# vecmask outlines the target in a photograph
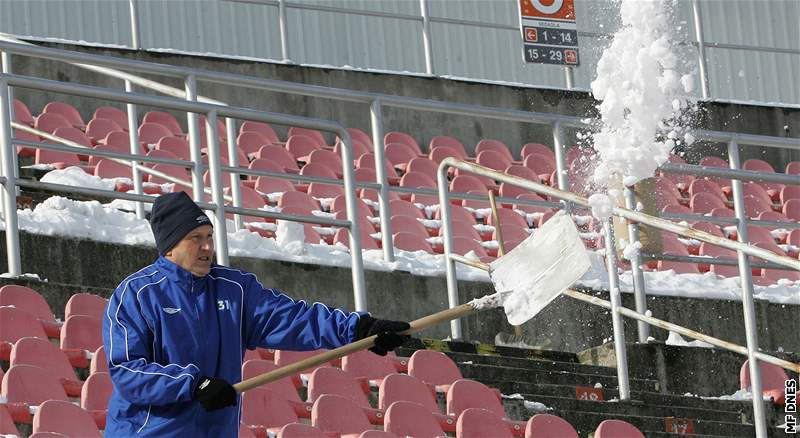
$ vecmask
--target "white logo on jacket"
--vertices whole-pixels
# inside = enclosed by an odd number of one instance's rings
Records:
[[[174,314],[180,311],[182,309],[178,308],[164,307],[162,310],[166,313],[172,315],[170,314]]]

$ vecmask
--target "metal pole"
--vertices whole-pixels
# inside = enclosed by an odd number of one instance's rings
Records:
[[[556,160],[557,178],[557,186],[560,190],[567,191],[569,190],[568,165],[566,162],[566,153],[563,135],[563,129],[560,122],[556,121],[553,125],[552,132],[553,130],[554,151]]]
[[[227,234],[222,182],[221,178],[219,138],[217,130],[217,115],[216,111],[211,111],[206,114],[206,122],[207,148],[211,186],[212,202],[215,206],[214,215],[214,237],[217,262],[221,265],[228,265],[229,261],[228,255]]]
[[[282,58],[285,63],[291,63],[291,60],[289,56],[288,33],[287,8],[285,0],[278,0],[279,31],[280,31],[281,48]]]
[[[611,306],[611,311],[614,339],[614,344],[617,366],[619,400],[630,400],[630,394],[627,356],[626,352],[624,328],[624,322],[619,310],[622,307],[617,268],[616,247],[613,229],[613,221],[610,219],[604,223],[604,229],[606,249],[606,258],[609,280],[609,290]]]
[[[194,201],[204,201],[203,196],[203,171],[201,151],[201,137],[199,126],[199,115],[193,112],[187,112],[187,121],[190,144],[190,158],[196,164],[192,171],[192,179],[193,185],[192,190]],[[197,101],[196,80],[195,75],[188,75],[185,80],[185,84],[186,100],[193,101]],[[216,133],[216,125],[214,125],[214,130]],[[210,143],[207,143],[210,149]]]
[[[574,89],[574,70],[572,67],[566,66],[564,68],[566,84],[566,89],[570,90]]]
[[[647,308],[645,282],[642,267],[642,259],[640,250],[636,250],[633,255],[630,261],[634,287],[635,307],[637,312],[645,315]],[[625,203],[627,209],[636,210],[637,203],[635,194],[632,187],[625,187],[624,191]],[[638,223],[631,221],[627,221],[627,225],[630,243],[633,244],[640,241]],[[637,321],[638,339],[640,343],[647,343],[649,335],[649,325],[642,321]]]
[[[5,51],[0,53],[0,59],[2,66],[2,73],[12,73],[11,54]],[[11,121],[15,121],[14,102],[14,91],[12,87],[8,87],[9,111]],[[17,179],[19,176],[18,154],[15,146],[12,154],[14,174]],[[19,195],[20,188],[15,186],[15,191],[16,195]]]
[[[235,119],[229,117],[225,120],[228,154],[230,167],[234,168],[239,167],[239,158],[236,140],[236,124]],[[230,172],[231,192],[234,207],[242,207],[241,191],[240,184],[240,173]],[[234,220],[235,230],[238,231],[244,228],[242,217],[239,213],[234,213]]]
[[[752,273],[748,255],[738,249],[737,253],[742,291],[742,300],[748,355],[756,434],[760,438],[767,436],[766,415],[762,398],[762,389],[760,369],[755,353],[759,351],[757,326],[753,296]],[[737,219],[737,227],[738,241],[742,243],[748,242],[747,218],[744,200],[743,185],[742,180],[731,179],[735,214]],[[734,137],[728,144],[729,163],[731,169],[740,169],[739,149],[737,141]]]
[[[2,148],[2,174],[5,178],[3,194],[3,213],[5,221],[5,229],[8,265],[8,273],[15,277],[21,275],[21,260],[19,242],[19,235],[16,200],[16,179],[13,167],[15,151],[12,141],[11,114],[9,108],[13,105],[9,99],[9,85],[5,79],[0,78],[0,148]]]
[[[139,142],[138,133],[138,109],[136,104],[128,103],[126,106],[128,119],[128,123],[130,150],[133,155],[139,155],[142,153]],[[139,162],[132,160],[131,163],[132,177],[134,188],[134,192],[138,195],[143,195],[143,190],[142,175],[139,166]],[[135,207],[135,212],[137,219],[142,219],[146,218],[144,204],[138,201],[134,203]],[[130,93],[134,92],[132,81],[125,80],[125,91]]]
[[[437,179],[439,195],[442,235],[444,250],[446,273],[446,281],[448,293],[448,303],[450,308],[458,307],[459,302],[458,290],[455,261],[450,257],[453,247],[451,231],[451,216],[449,196],[448,168],[447,164],[443,162],[439,167],[437,173]],[[462,339],[462,331],[461,324],[459,319],[450,321],[451,333],[451,339]]]
[[[129,0],[130,22],[131,26],[132,48],[135,50],[141,50],[141,44],[139,26],[138,13],[138,9],[137,0]]]
[[[430,29],[430,20],[428,12],[427,0],[419,0],[422,19],[422,33],[424,50],[426,69],[426,73],[430,75],[434,74],[433,56]]]
[[[698,44],[698,62],[700,70],[700,78],[702,95],[703,99],[709,99],[709,94],[708,77],[704,39],[702,25],[701,9],[700,8],[699,0],[692,0],[692,5],[695,34]]]
[[[379,197],[380,218],[383,255],[386,262],[394,262],[393,232],[392,234],[390,203],[388,184],[385,168],[382,116],[382,112],[380,99],[374,99],[370,106],[370,114],[371,126],[374,149],[374,153],[376,176],[376,182],[380,184]]]
[[[346,129],[342,128],[337,132],[342,143],[341,152],[343,167],[343,175],[347,215],[350,222],[349,234],[350,238],[351,268],[353,284],[355,309],[359,311],[367,311],[367,302],[362,253],[361,248],[360,215],[357,202],[356,187],[353,167],[352,146],[352,140]]]

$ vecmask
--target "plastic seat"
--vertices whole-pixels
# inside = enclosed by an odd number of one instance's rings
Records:
[[[13,437],[17,437],[22,436],[19,432],[15,424],[14,425],[14,420],[5,405],[6,404],[0,404],[0,435],[4,436]],[[0,377],[3,373],[0,369]]]
[[[278,433],[277,438],[329,438],[329,436],[319,429],[310,425],[298,423],[292,423],[284,426]]]
[[[430,244],[425,239],[423,235],[405,231],[401,231],[393,234],[393,244],[395,248],[410,252],[423,251],[433,255],[434,252]]]
[[[261,146],[256,155],[259,158],[274,162],[283,167],[285,171],[297,173],[299,170],[296,159],[292,154],[283,147],[273,144]]]
[[[660,169],[659,174],[673,182],[681,191],[686,191],[695,179],[693,176],[666,172]],[[673,154],[669,154],[668,159],[669,163],[676,164],[687,164],[686,160],[678,155]]]
[[[255,433],[250,430],[245,424],[240,422],[239,426],[238,437],[239,438],[258,438]]]
[[[399,143],[407,145],[419,155],[423,155],[423,154],[419,145],[413,137],[406,133],[397,131],[393,131],[385,134],[384,139],[384,144]]]
[[[188,161],[191,160],[190,144],[186,139],[175,137],[161,137],[156,144],[155,149],[166,151],[173,153],[177,158]]]
[[[435,414],[441,414],[435,395],[433,387],[410,375],[404,374],[390,374],[384,378],[379,387],[379,394],[378,407],[385,410],[394,403],[398,401],[407,401],[416,403],[424,407],[426,411]]]
[[[108,147],[108,150],[115,150],[124,153],[131,154],[130,141],[130,134],[127,132],[114,131],[107,134],[107,135],[101,143],[96,146],[96,148],[103,144]],[[139,142],[141,147],[137,153],[144,155],[149,151],[144,143]]]
[[[13,102],[14,114],[14,121],[23,124],[30,126],[34,125],[35,121],[27,105],[18,99],[14,98]]]
[[[336,213],[342,211],[346,211],[346,197],[343,195],[335,197],[333,201],[330,206],[330,213]],[[367,216],[373,216],[373,213],[369,206],[360,199],[356,199],[356,206],[360,215]]]
[[[512,163],[512,159],[508,156],[498,151],[492,150],[485,150],[477,154],[476,163],[483,166],[488,167],[497,171],[502,172]]]
[[[30,414],[27,406],[37,406],[48,400],[59,400],[68,401],[68,397],[60,383],[51,373],[40,367],[29,365],[16,365],[8,369],[3,377],[2,394],[8,404],[9,411],[16,422],[29,422]]]
[[[128,130],[128,120],[127,113],[120,109],[113,107],[107,106],[103,106],[96,109],[93,115],[93,119],[102,118],[112,120],[122,129],[127,132]]]
[[[785,185],[781,190],[779,195],[779,199],[782,205],[787,202],[791,199],[800,199],[800,186],[794,185]]]
[[[48,113],[61,115],[74,127],[83,130],[86,125],[78,110],[73,106],[69,104],[61,102],[50,102],[43,108],[42,113]]]
[[[488,437],[497,438],[509,438],[514,437],[510,429],[500,416],[485,409],[475,408],[469,408],[462,412],[457,421],[456,428],[456,438],[484,438]]]
[[[400,179],[400,186],[412,188],[435,189],[437,188],[436,182],[427,175],[417,172],[408,172]],[[420,203],[426,205],[434,205],[438,204],[438,196],[434,195],[420,194],[413,194],[409,196],[408,194],[401,194],[401,199],[411,200],[412,203]]]
[[[594,433],[594,438],[618,438],[622,437],[629,438],[645,438],[641,431],[631,424],[621,420],[604,420],[599,424]]]
[[[96,164],[94,170],[94,175],[104,179],[123,178],[132,179],[132,172],[131,168],[123,164],[113,161],[105,159],[100,159]]]
[[[465,208],[460,206],[454,205],[449,206],[451,220],[454,222],[458,221],[465,222],[471,225],[476,224],[475,216],[471,212]],[[441,219],[441,208],[434,213],[434,219]]]
[[[536,175],[536,179],[529,176],[522,176],[535,181],[540,180],[547,181],[551,179],[550,175],[556,170],[555,164],[551,162],[547,156],[535,153],[526,156],[523,162],[525,168],[529,169]]]
[[[299,416],[305,409],[304,404],[299,395],[291,377],[285,377],[262,386],[258,388],[268,390],[285,400],[299,406],[295,408]],[[259,359],[260,360],[247,360],[243,363],[242,370],[242,379],[248,379],[274,370],[280,367],[273,362]]]
[[[767,173],[775,173],[774,168],[766,161],[758,159],[747,159],[742,165],[742,169],[752,171]],[[777,198],[777,195],[784,186],[783,184],[771,182],[762,182],[760,183],[756,183],[765,188],[772,198]]]
[[[302,157],[308,156],[313,150],[323,147],[319,145],[312,138],[300,135],[291,135],[286,142],[286,149],[297,161]]]
[[[100,319],[91,316],[81,315],[73,315],[66,320],[62,328],[61,333],[60,345],[62,350],[71,349],[76,349],[94,351],[103,344],[102,333],[102,323]]]
[[[463,378],[462,374],[453,360],[443,353],[431,350],[417,350],[412,355],[409,361],[409,375],[419,379],[426,383],[437,386],[437,389],[446,392],[451,384],[456,381]]]
[[[36,129],[52,134],[57,129],[63,127],[73,127],[71,123],[66,118],[59,114],[53,113],[41,113],[36,119],[34,125]]]
[[[104,347],[100,345],[93,353],[90,362],[89,367],[90,375],[99,372],[108,372],[108,365],[104,351]]]
[[[321,367],[314,370],[311,374],[308,386],[308,401],[313,402],[326,394],[334,394],[346,398],[362,408],[370,408],[370,404],[362,387],[353,376],[342,370],[331,367]]]
[[[689,252],[685,246],[677,240],[674,234],[663,234],[662,246],[664,255],[683,256],[690,256]],[[657,264],[658,270],[663,271],[671,270],[678,274],[689,273],[699,274],[699,269],[697,265],[693,263],[680,262],[674,261],[659,260]],[[671,236],[668,238],[665,236]]]
[[[54,432],[61,433],[67,436],[82,437],[103,437],[95,422],[89,414],[84,410],[68,401],[54,400],[48,400],[40,405],[33,418],[33,432]]]
[[[368,380],[379,387],[386,376],[396,373],[396,369],[392,361],[385,356],[380,356],[366,350],[358,351],[342,358],[342,369],[350,375],[356,378]]]
[[[373,153],[368,153],[360,155],[356,161],[356,168],[358,169],[365,168],[375,170],[375,157]],[[393,166],[388,160],[384,160],[384,168],[387,178],[397,178],[397,173]]]
[[[710,156],[706,156],[699,161],[699,165],[704,166],[715,167],[727,169],[730,168],[729,163],[725,160],[718,157]],[[730,190],[731,184],[731,180],[726,178],[708,177],[708,179],[714,182],[720,186],[724,191]]]
[[[82,382],[78,379],[72,366],[62,351],[48,340],[39,338],[29,337],[25,337],[20,339],[15,343],[10,356],[10,365],[30,365],[39,367],[45,370],[52,376],[57,379],[64,388],[65,392],[71,396],[80,396]]]
[[[511,205],[513,210],[519,210],[529,214],[540,213],[544,213],[552,211],[551,207],[541,206],[528,205],[520,203]],[[520,194],[516,196],[516,199],[522,200],[533,201],[547,201],[537,194],[533,193],[526,193],[524,194]]]
[[[712,194],[704,192],[700,192],[692,196],[690,200],[690,206],[693,213],[698,214],[705,214],[709,213],[716,208],[726,208],[725,203],[718,197]]]
[[[142,123],[138,129],[139,141],[149,145],[150,144],[157,144],[161,138],[174,136],[171,130],[163,125],[155,123]]]
[[[312,410],[312,425],[326,432],[344,434],[357,434],[373,428],[366,413],[362,410],[358,404],[347,398],[337,395],[329,394],[325,394],[320,396],[314,403]]]
[[[38,148],[35,152],[35,164],[48,164],[57,169],[63,169],[72,166],[80,166],[80,160],[77,154],[44,149]],[[46,143],[54,144],[54,142],[47,140],[43,141]]]
[[[412,171],[421,173],[425,174],[431,178],[436,181],[438,169],[438,164],[432,160],[425,157],[416,157],[411,160],[408,163],[405,170],[408,172]]]
[[[291,206],[296,206],[309,209],[309,211],[321,209],[319,202],[307,194],[297,191],[286,191],[280,198],[278,202],[278,207],[285,208]],[[258,182],[256,186],[258,188]]]
[[[525,227],[521,227],[510,224],[503,224],[502,231],[503,238],[505,242],[520,242],[528,238],[530,235]],[[492,240],[497,240],[497,229],[495,229],[492,236]],[[506,246],[506,252],[511,249]]]
[[[408,145],[400,143],[389,143],[384,146],[385,150],[384,155],[386,159],[395,167],[399,166],[406,167],[405,165],[410,162],[410,161],[419,157],[418,153]]]
[[[265,195],[275,193],[286,193],[295,191],[295,187],[289,180],[276,178],[267,176],[258,176],[254,187],[256,191]],[[314,209],[319,209],[318,205],[314,205]],[[305,193],[302,194],[307,196]]]
[[[323,350],[304,351],[276,350],[275,355],[275,363],[279,368],[315,355]],[[299,374],[292,377],[296,387],[302,387]],[[310,369],[303,372],[310,375],[315,369]],[[326,367],[331,365],[329,362],[319,367]]]
[[[791,199],[784,203],[782,211],[785,216],[790,219],[796,221],[800,221],[800,199]]]
[[[237,146],[246,154],[257,154],[261,147],[273,144],[266,136],[258,132],[252,131],[246,131],[239,134],[236,140]]]
[[[700,247],[700,255],[707,256],[714,258],[722,258],[736,260],[738,256],[736,252],[728,249],[704,243]],[[740,275],[738,266],[732,265],[719,265],[711,264],[711,272],[723,277],[737,277]]]
[[[477,230],[473,227],[473,223],[464,222],[464,221],[453,220],[451,224],[451,234],[453,237],[457,237],[470,239],[475,241],[479,241],[483,240]],[[438,234],[440,237],[444,236],[444,232],[443,227],[439,229]]]
[[[13,129],[13,138],[24,141],[39,142],[41,141],[40,137],[34,134],[29,133],[18,129]],[[14,143],[18,156],[23,157],[35,157],[36,153],[36,148],[26,146],[18,143]]]
[[[261,170],[276,173],[286,173],[286,169],[282,166],[275,162],[267,159],[261,158],[255,158],[248,164],[248,169],[253,170]],[[252,180],[256,180],[259,176],[249,175],[248,179]]]
[[[495,391],[483,384],[474,380],[464,379],[458,379],[451,384],[447,392],[447,415],[459,416],[465,410],[469,408],[479,408],[488,410],[493,413],[502,417],[506,416],[503,406]]]
[[[179,136],[183,135],[182,129],[177,119],[172,115],[166,112],[160,111],[150,111],[144,114],[142,121],[145,123],[153,123],[161,125],[169,129],[173,136]]]
[[[425,218],[423,212],[413,204],[407,201],[401,200],[391,200],[389,203],[389,207],[391,212],[391,216],[408,216],[421,219]]]
[[[276,143],[281,142],[272,126],[268,124],[263,122],[249,121],[244,121],[240,128],[240,133],[247,132],[257,132],[263,136],[271,143]]]
[[[543,155],[549,158],[554,166],[555,164],[555,154],[553,150],[549,147],[543,144],[539,143],[528,143],[522,146],[520,155],[523,161],[527,156],[535,153]]]
[[[460,154],[460,152],[452,148],[439,146],[432,149],[428,155],[428,158],[432,161],[436,163],[437,168],[441,161],[448,157],[454,157],[460,159],[466,158],[466,156]]]
[[[95,175],[96,175],[106,178],[121,176],[131,178],[131,168],[120,163],[114,162],[107,158],[100,157],[99,155],[89,155],[89,165],[95,166]],[[117,146],[106,144],[99,144],[94,147],[94,150],[118,152],[129,154],[130,150],[120,150]],[[98,172],[97,165],[102,161],[109,163],[113,163],[116,165],[111,165],[107,164],[104,169],[103,169]],[[123,172],[120,166],[124,166],[127,172]],[[112,175],[110,176],[104,176],[98,175],[98,173],[105,175]]]
[[[154,164],[152,169],[173,177],[187,182],[191,185],[192,179],[189,171],[185,168],[178,166],[166,164]],[[151,174],[150,173],[148,181],[153,184],[175,184],[176,188],[184,189],[188,192],[192,191],[187,187],[161,177]]]
[[[27,337],[34,337],[47,340],[48,337],[39,321],[32,315],[26,311],[12,306],[4,305],[0,310],[0,360],[9,360],[13,345],[20,339]]]
[[[457,175],[450,183],[450,191],[457,193],[467,193],[470,191],[486,191],[486,185],[480,179],[470,175]]]
[[[83,386],[80,395],[80,406],[92,416],[100,428],[104,430],[106,414],[110,397],[113,391],[113,384],[109,372],[97,372],[88,377]]]
[[[446,147],[454,150],[458,153],[460,158],[466,158],[468,155],[462,143],[458,140],[453,137],[442,135],[432,137],[429,146],[429,150],[433,150],[437,147]]]
[[[696,194],[701,193],[706,193],[711,194],[723,201],[726,201],[726,198],[720,187],[714,182],[709,180],[703,179],[694,179],[688,187],[688,192],[690,197]]]
[[[474,153],[476,154],[476,158],[481,152],[488,151],[492,151],[497,152],[506,158],[509,163],[514,160],[513,154],[512,154],[507,145],[500,141],[491,139],[481,139],[477,144]]]
[[[262,429],[264,434],[256,432],[256,435],[264,436],[269,432],[276,433],[285,425],[298,422],[298,417],[291,405],[284,399],[277,394],[268,389],[258,388],[242,393],[242,406],[241,421],[245,424],[252,430]]]
[[[110,132],[124,132],[122,127],[118,126],[113,120],[100,118],[94,118],[88,124],[85,133],[88,138],[95,144],[99,142],[100,140],[105,139]]]
[[[386,412],[384,422],[384,430],[399,436],[421,438],[427,438],[443,437],[447,436],[429,410],[422,405],[409,401],[396,401],[390,405]]]
[[[497,212],[500,225],[504,227],[509,226],[525,228],[528,228],[528,224],[525,218],[514,211],[510,209],[500,208]],[[488,215],[486,219],[488,225],[495,225],[494,219],[492,215]]]
[[[428,232],[424,225],[415,218],[410,216],[402,215],[395,215],[391,217],[392,232],[394,233],[405,232],[413,234],[424,238],[428,236]]]
[[[536,414],[528,420],[525,431],[525,438],[580,438],[574,427],[567,421],[557,416],[548,414]]]
[[[0,288],[0,306],[13,306],[18,309],[26,311],[40,322],[47,336],[54,337],[58,337],[60,333],[61,323],[57,322],[53,313],[44,297],[36,291],[27,287],[19,285],[5,285]]]
[[[327,146],[327,142],[321,132],[317,130],[307,128],[295,127],[290,127],[288,130],[288,137],[290,138],[293,136],[304,136],[313,140],[317,148],[321,148]]]
[[[341,158],[335,153],[329,150],[323,149],[316,149],[310,153],[306,159],[307,163],[314,164],[320,164],[328,168],[338,176],[342,174],[343,170]]]
[[[361,237],[359,241],[361,245],[361,249],[365,251],[368,250],[377,250],[379,247],[375,239],[371,237],[369,229],[365,228],[362,222],[361,231]],[[333,240],[334,244],[340,243],[349,249],[349,234],[348,230],[344,228],[340,228],[336,233]]]
[[[357,141],[367,146],[370,150],[373,149],[373,144],[371,136],[364,131],[360,129],[356,128],[346,128],[347,131],[353,141]],[[336,142],[338,143],[341,141],[337,135]]]

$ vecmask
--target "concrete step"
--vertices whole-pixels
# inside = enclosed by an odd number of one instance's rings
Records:
[[[579,363],[576,353],[541,349],[535,349],[508,347],[482,343],[475,343],[456,341],[447,341],[425,338],[420,339],[412,338],[398,351],[398,354],[409,356],[418,349],[427,349],[445,352],[479,354],[489,356],[500,356],[506,358],[518,358],[538,360],[548,360],[562,362]]]
[[[594,386],[599,383],[605,388],[616,387],[617,383],[616,376],[602,376],[591,374],[573,373],[565,371],[551,370],[539,370],[477,364],[469,364],[461,363],[459,367],[464,377],[478,380],[482,382],[491,381],[530,382],[578,386]],[[656,380],[631,378],[630,385],[632,390],[643,391],[659,391],[659,386]],[[527,391],[513,391],[517,392],[529,392]]]

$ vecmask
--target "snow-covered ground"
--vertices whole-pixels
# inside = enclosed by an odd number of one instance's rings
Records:
[[[20,229],[30,233],[57,236],[67,236],[120,244],[154,246],[154,240],[147,221],[136,217],[129,202],[117,201],[104,205],[96,201],[76,201],[55,195],[33,208],[18,211]],[[349,250],[342,245],[304,244],[302,226],[296,223],[279,223],[276,229],[276,239],[263,237],[257,233],[246,230],[235,231],[232,221],[228,221],[228,242],[230,256],[251,257],[343,267],[349,267],[351,263]],[[647,294],[701,298],[735,300],[740,299],[741,290],[738,278],[719,278],[712,274],[676,274],[671,271],[645,273]],[[444,257],[423,252],[409,252],[395,249],[396,259],[390,263],[384,262],[382,250],[363,251],[365,269],[381,271],[403,271],[422,276],[443,276],[445,271]],[[755,286],[755,297],[778,303],[800,305],[800,284],[788,283],[766,287]],[[608,290],[608,280],[603,258],[591,251],[592,267],[580,281],[578,285]],[[43,179],[64,184],[108,188],[108,182],[94,177],[71,178],[69,170],[51,172]],[[459,264],[457,270],[459,279],[489,282],[487,272]],[[633,281],[629,271],[620,275],[620,285],[623,292],[633,292]]]

